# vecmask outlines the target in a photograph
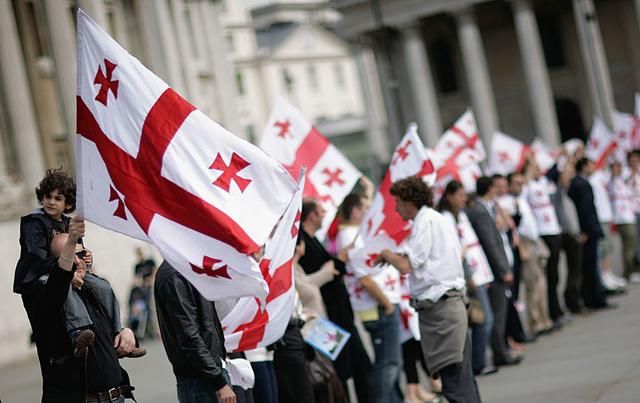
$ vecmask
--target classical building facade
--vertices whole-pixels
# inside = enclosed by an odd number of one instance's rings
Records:
[[[481,136],[487,144],[495,131],[500,130],[525,140],[540,136],[553,146],[570,137],[584,137],[591,126],[593,115],[601,116],[610,126],[612,111],[633,112],[633,93],[640,88],[640,0],[629,0],[333,0],[330,4],[344,16],[337,26],[337,32],[357,48],[374,52],[380,75],[391,136],[397,138],[408,121],[416,120],[427,143],[433,145],[442,132],[470,105],[475,112]]]

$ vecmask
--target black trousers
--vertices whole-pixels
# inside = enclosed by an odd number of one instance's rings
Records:
[[[337,323],[352,334],[343,350],[337,358],[334,364],[338,376],[343,386],[344,391],[348,399],[348,391],[347,382],[348,378],[353,377],[358,402],[368,402],[370,385],[369,382],[369,376],[372,370],[372,365],[355,325],[351,322],[346,324]]]
[[[561,235],[547,235],[541,237],[549,249],[550,254],[547,262],[546,269],[548,304],[550,319],[554,322],[564,315],[564,313],[560,305],[557,288],[559,281],[559,271],[558,273],[559,256],[561,244]]]
[[[566,255],[567,261],[567,272],[566,287],[564,293],[565,304],[569,310],[573,313],[579,312],[581,308],[580,297],[580,291],[582,283],[582,261],[583,245],[579,242],[575,236],[563,232],[561,240],[561,246]]]
[[[592,308],[601,308],[607,304],[603,286],[602,285],[598,268],[598,239],[590,235],[583,247],[582,275],[583,277],[581,292],[585,307]]]
[[[419,383],[419,379],[417,365],[419,362],[426,374],[427,372],[427,367],[421,347],[420,342],[412,338],[403,343],[402,345],[403,365],[407,383],[415,384]]]
[[[505,360],[509,351],[506,341],[505,335],[507,322],[507,298],[505,294],[506,288],[504,284],[497,280],[496,280],[490,284],[488,291],[490,300],[494,316],[494,324],[491,336],[490,344],[493,351],[493,356],[494,362]]]
[[[467,335],[463,356],[463,361],[460,363],[452,364],[439,371],[443,387],[442,392],[449,403],[480,403],[481,401],[476,381],[472,371],[471,358],[471,345],[469,335]]]
[[[315,402],[313,386],[309,377],[309,363],[306,357],[305,352],[306,346],[301,334],[298,326],[289,325],[282,339],[283,342],[278,345],[274,353],[274,366],[276,374],[278,393],[278,398],[280,403],[295,403],[300,402],[311,403]]]
[[[524,342],[527,337],[519,315],[515,306],[515,304],[518,299],[521,275],[521,263],[518,249],[514,247],[513,283],[510,287],[511,294],[507,299],[507,321],[505,334],[506,338],[511,337],[517,342]]]

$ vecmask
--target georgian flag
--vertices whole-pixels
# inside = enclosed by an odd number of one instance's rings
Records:
[[[489,159],[489,173],[494,174],[496,173],[504,175],[521,170],[524,165],[526,157],[529,151],[529,147],[522,142],[501,132],[497,132],[493,135],[491,147],[491,153]]]
[[[258,252],[297,190],[297,184],[280,164],[256,147],[234,136],[194,107],[121,47],[97,24],[82,11],[77,12],[77,137],[78,211],[90,221],[104,227],[154,244],[166,260],[179,271],[207,298],[213,300],[251,295],[265,298],[267,286],[255,260],[248,255]]]
[[[551,150],[553,149],[540,139],[541,138],[536,137],[530,147],[533,153],[534,158],[538,165],[540,169],[543,173],[549,170],[555,165],[557,156],[559,155],[559,152]]]
[[[464,256],[472,271],[472,279],[476,286],[480,286],[492,282],[494,278],[485,254],[480,244],[477,236],[465,212],[463,211],[459,213],[457,225],[456,226],[461,245],[464,251]]]
[[[319,239],[323,239],[336,214],[337,209],[362,175],[360,171],[332,144],[315,128],[301,112],[282,97],[278,97],[262,136],[260,146],[265,152],[283,164],[294,177],[298,175],[302,167],[307,167],[307,177],[304,192],[304,197],[312,197],[318,200],[327,212],[321,228],[316,234]]]
[[[484,146],[480,138],[473,113],[468,109],[456,122],[456,123],[441,136],[434,150],[434,153],[440,161],[446,162],[452,159],[457,159],[460,166],[473,163],[478,163],[486,159],[486,154]],[[466,148],[475,151],[464,153],[469,158],[468,161],[460,161],[458,157]]]
[[[400,274],[400,279],[401,301],[399,305],[401,321],[400,334],[400,343],[402,344],[411,339],[420,340],[420,336],[418,315],[414,308],[411,306],[410,301],[411,300],[409,283],[410,282],[408,274]]]
[[[390,193],[391,185],[399,180],[416,175],[421,177],[429,186],[433,185],[436,175],[435,167],[417,132],[417,126],[413,122],[408,128],[407,132],[393,153],[389,168],[372,203],[361,224],[360,233],[365,245],[363,249],[352,249],[349,253],[350,262],[346,264],[362,267],[369,267],[372,271],[371,275],[377,274],[382,268],[372,265],[375,258],[385,247],[394,250],[409,235],[411,228],[410,222],[403,220],[395,210],[395,199]]]
[[[610,154],[614,152],[616,148],[616,142],[611,133],[602,119],[598,117],[595,117],[593,126],[588,140],[586,145],[585,156],[594,162],[597,170],[604,167]]]
[[[269,292],[266,298],[266,306],[263,310],[258,299],[249,297],[241,298],[231,311],[221,321],[225,336],[225,346],[228,351],[244,351],[271,344],[280,338],[284,333],[294,308],[295,295],[293,257],[299,230],[302,201],[302,190],[304,186],[304,172],[301,173],[299,183],[299,188],[292,200],[290,205],[275,229],[272,237],[267,243],[260,265],[264,277],[269,286]]]
[[[635,148],[635,146],[638,142],[637,136],[640,134],[636,129],[637,120],[633,115],[616,111],[614,111],[612,115],[614,139],[617,144],[615,154],[616,159],[624,164],[626,164],[627,153]]]

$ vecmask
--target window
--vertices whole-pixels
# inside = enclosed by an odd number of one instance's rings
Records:
[[[316,69],[314,65],[308,65],[307,69],[307,73],[310,87],[313,91],[317,91],[318,87],[318,82]]]
[[[345,82],[344,70],[343,69],[341,64],[338,63],[334,65],[334,72],[337,86],[340,88],[344,88],[346,83]]]
[[[236,71],[236,86],[238,95],[244,95],[245,93],[245,88],[242,74],[240,71]]]
[[[429,50],[429,55],[431,59],[439,93],[456,93],[459,89],[453,55],[451,47],[447,41],[441,38],[432,43]]]
[[[566,58],[562,30],[562,25],[559,16],[550,14],[546,14],[537,17],[539,27],[539,31],[547,67],[554,68],[564,67],[566,64]]]
[[[281,73],[283,82],[283,86],[285,89],[287,93],[291,93],[293,91],[293,87],[294,83],[293,79],[286,68],[282,68]]]

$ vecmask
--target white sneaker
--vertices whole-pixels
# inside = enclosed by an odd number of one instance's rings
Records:
[[[640,283],[640,273],[635,272],[630,275],[629,282],[634,283]]]
[[[615,284],[620,288],[625,288],[627,285],[627,280],[622,277],[617,276],[612,273],[611,274],[611,278],[614,284]]]
[[[619,287],[612,278],[612,274],[609,272],[603,272],[601,276],[602,283],[605,288],[610,291],[613,291],[619,288]]]

